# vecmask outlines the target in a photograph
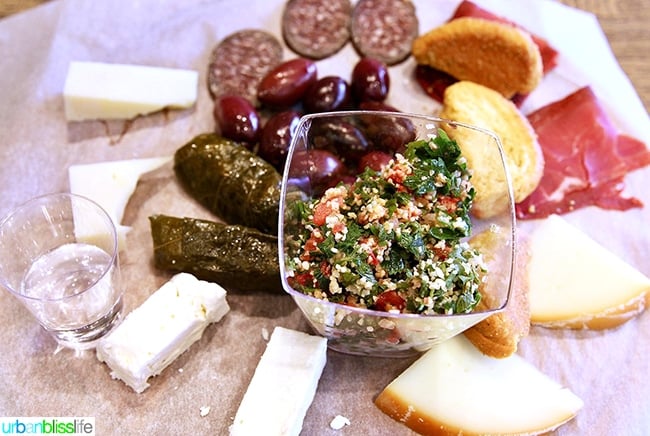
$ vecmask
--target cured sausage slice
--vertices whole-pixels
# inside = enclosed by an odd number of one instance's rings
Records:
[[[218,43],[214,48],[210,57],[207,80],[210,93],[214,99],[224,95],[238,95],[245,98],[257,106],[257,89],[259,83],[264,76],[282,61],[283,49],[279,40],[273,35],[263,30],[251,29],[244,29],[231,34]]]
[[[351,25],[352,40],[357,50],[363,56],[370,57],[380,60],[388,65],[393,65],[402,61],[410,55],[413,41],[417,36],[419,31],[419,24],[413,3],[409,0],[359,0],[353,11]]]
[[[332,55],[338,51],[346,44],[350,37],[349,27],[352,10],[350,0],[289,0],[284,9],[282,21],[282,29],[284,40],[290,48],[300,55],[314,59],[320,59]]]

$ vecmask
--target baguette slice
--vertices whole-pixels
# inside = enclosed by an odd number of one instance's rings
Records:
[[[230,436],[252,435],[299,435],[301,430],[304,417],[314,397],[321,374],[326,363],[327,339],[280,327],[276,327],[273,332],[240,405],[230,429]]]
[[[526,118],[512,103],[497,92],[479,84],[467,81],[460,81],[445,89],[443,106],[440,113],[440,117],[488,129],[500,137],[511,180],[515,203],[520,202],[531,194],[539,184],[544,170],[544,158],[534,130]],[[457,141],[468,161],[468,165],[474,172],[472,180],[477,192],[473,208],[474,214],[479,218],[487,218],[503,211],[507,206],[507,186],[500,176],[504,173],[498,170],[502,165],[496,153],[486,148],[483,143],[472,136],[472,130],[446,128],[448,135]]]
[[[476,82],[495,90],[509,100],[516,94],[528,94],[538,86],[543,76],[543,67],[540,51],[528,33],[509,24],[472,17],[463,17],[445,23],[416,38],[412,46],[412,53],[417,63],[427,65],[447,73],[457,79]]]
[[[640,314],[650,303],[650,279],[561,217],[557,215],[551,215],[547,219],[537,222],[531,233],[529,276],[530,290],[531,323],[548,327],[582,329],[603,329],[615,327]]]
[[[376,398],[375,403],[384,413],[422,435],[477,435],[481,434],[520,435],[531,435],[549,432],[573,418],[583,406],[582,400],[570,391],[557,383],[516,354],[504,359],[494,359],[479,352],[462,334],[436,346],[427,352],[387,386]]]
[[[522,262],[517,259],[515,263],[513,282],[511,293],[506,308],[502,311],[492,315],[465,331],[464,335],[485,355],[497,358],[504,358],[512,355],[517,351],[519,342],[530,333],[530,318],[529,291],[526,274],[527,268],[527,262]],[[502,244],[499,234],[490,228],[471,238],[470,245],[483,253],[488,266],[488,271],[495,271],[504,267],[498,263],[504,263],[505,259],[498,249],[498,245]],[[498,293],[502,289],[493,289],[495,285],[485,284],[481,290],[482,297],[476,310],[485,310],[492,307],[498,307],[500,299]],[[525,246],[526,241],[519,237],[519,246]],[[516,255],[521,257],[525,251],[520,249]],[[500,282],[496,286],[500,288],[508,285]]]

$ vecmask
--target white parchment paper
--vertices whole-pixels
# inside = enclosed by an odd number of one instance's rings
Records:
[[[59,0],[0,21],[0,216],[19,203],[41,193],[67,190],[67,167],[76,164],[143,157],[168,156],[194,136],[213,129],[212,104],[205,82],[209,52],[218,41],[235,30],[251,27],[264,28],[280,36],[281,0],[193,0],[179,1],[157,0],[109,1]],[[109,369],[89,353],[78,356],[66,351],[54,354],[55,345],[11,295],[0,292],[0,416],[95,416],[98,434],[226,434],[265,345],[263,331],[271,332],[276,325],[309,331],[292,301],[284,295],[228,295],[232,311],[220,322],[208,328],[201,339],[151,383],[151,387],[139,396],[109,375]],[[650,431],[650,362],[650,315],[646,313],[616,329],[602,332],[535,329],[521,344],[519,353],[546,374],[572,390],[586,402],[578,417],[556,432],[561,435],[644,435]],[[561,97],[583,85],[591,85],[621,130],[650,144],[650,122],[638,96],[619,67],[594,16],[551,1],[476,0],[480,5],[511,19],[543,37],[561,51],[560,63],[522,107],[527,112]],[[197,104],[189,110],[161,112],[129,122],[111,121],[65,122],[61,92],[70,60],[87,60],[197,69],[201,77]],[[329,351],[328,362],[303,426],[303,435],[383,435],[410,434],[409,430],[380,412],[372,402],[375,396],[414,360],[357,358]],[[127,205],[123,223],[133,227],[121,259],[128,311],[138,305],[171,276],[151,266],[152,249],[147,216],[158,213],[213,218],[180,190],[168,165],[144,177]],[[650,217],[648,208],[618,213],[589,208],[565,217],[646,274],[650,276]],[[411,76],[414,64],[410,60],[391,68],[392,87],[388,102],[404,111],[434,113],[438,105],[423,94]],[[458,0],[415,0],[422,33],[446,20],[458,4]],[[334,57],[318,62],[319,75],[349,76],[358,56],[350,44]],[[648,168],[629,176],[626,191],[650,203],[645,185],[650,175]],[[350,425],[335,431],[328,425],[337,414],[349,418]],[[201,417],[201,407],[210,407],[208,415]],[[286,59],[296,55],[285,49]]]

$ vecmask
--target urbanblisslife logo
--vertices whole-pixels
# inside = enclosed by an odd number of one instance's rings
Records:
[[[5,435],[72,435],[95,436],[95,419],[92,417],[0,417],[0,434]]]

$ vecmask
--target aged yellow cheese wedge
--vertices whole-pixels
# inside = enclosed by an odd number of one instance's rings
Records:
[[[375,403],[383,412],[422,435],[481,435],[488,434],[511,435],[532,435],[546,433],[562,425],[574,417],[583,406],[583,401],[567,388],[563,387],[516,354],[502,359],[485,356],[461,334],[451,339],[433,347],[388,385],[376,398]]]
[[[531,323],[549,327],[603,329],[618,326],[642,312],[650,302],[650,279],[561,217],[557,215],[553,215],[538,222],[530,236],[530,257],[529,272]]]
[[[164,108],[189,108],[195,103],[197,96],[198,72],[193,70],[178,69],[135,65],[74,61],[70,63],[63,91],[65,112],[67,121],[78,121],[96,119],[128,119],[158,111]]]

